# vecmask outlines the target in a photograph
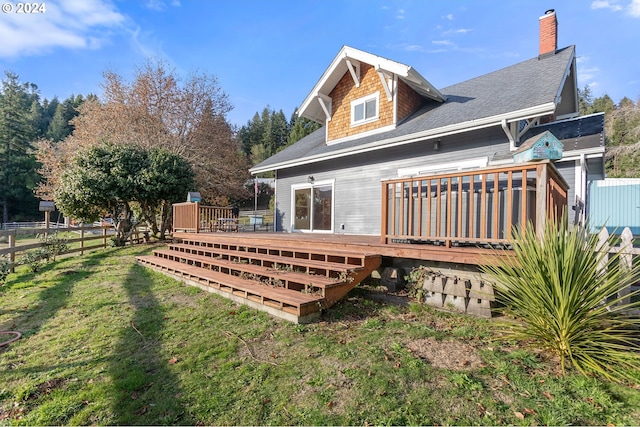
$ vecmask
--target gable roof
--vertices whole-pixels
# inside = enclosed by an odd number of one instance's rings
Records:
[[[251,173],[260,173],[409,143],[499,125],[510,122],[553,114],[561,99],[561,93],[569,75],[575,72],[575,46],[570,46],[543,58],[536,57],[496,71],[439,90],[445,100],[441,102],[432,101],[391,130],[331,145],[326,145],[326,129],[323,127],[250,169]]]
[[[355,64],[361,62],[373,66],[377,71],[388,72],[396,75],[410,87],[423,97],[441,102],[445,100],[443,95],[430,83],[413,68],[407,65],[394,61],[357,49],[344,45],[298,109],[298,115],[324,124],[326,120],[325,113],[317,100],[318,97],[327,97],[346,72],[350,72],[348,62]]]

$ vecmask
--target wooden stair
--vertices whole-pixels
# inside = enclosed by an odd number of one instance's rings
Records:
[[[284,242],[280,245],[260,242],[256,239],[242,239],[242,234],[218,239],[209,235],[183,235],[179,243],[169,244],[167,249],[155,250],[152,256],[141,256],[137,258],[139,263],[190,284],[264,311],[281,318],[298,323],[308,322],[319,316],[321,310],[329,308],[343,297],[360,282],[380,266],[382,255],[338,248],[334,249],[325,246],[311,250],[302,242]]]

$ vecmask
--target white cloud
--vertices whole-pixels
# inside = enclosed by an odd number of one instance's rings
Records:
[[[594,0],[591,4],[591,9],[609,9],[615,12],[622,10],[622,6],[621,6],[614,1],[602,0]]]
[[[413,52],[423,52],[426,50],[420,45],[408,45],[404,47],[405,52],[406,51]]]
[[[443,17],[448,20],[453,20],[454,18],[453,14],[448,14]]]
[[[46,4],[46,12],[38,14],[3,14],[0,24],[0,53],[0,57],[14,57],[34,55],[46,53],[56,48],[79,49],[96,49],[101,47],[107,40],[106,30],[122,27],[126,20],[125,16],[118,12],[112,4],[101,0],[90,1],[78,0],[48,0]]]
[[[465,34],[472,31],[472,29],[464,28],[461,28],[457,29],[450,29],[442,33],[443,36],[447,36],[453,34]]]
[[[168,55],[164,51],[161,42],[156,39],[153,32],[143,31],[139,26],[134,30],[126,30],[130,33],[132,48],[145,58],[161,59],[170,63],[172,62]]]
[[[590,58],[584,55],[579,55],[581,56],[577,56],[576,59],[577,64],[587,63],[588,62]]]
[[[145,4],[145,6],[149,9],[158,11],[162,11],[166,9],[167,5],[165,0],[147,0]],[[179,0],[171,0],[170,5],[174,7],[179,7],[181,4]]]
[[[631,4],[628,7],[628,14],[632,16],[633,17],[640,17],[640,0],[632,0]]]
[[[593,67],[589,68],[578,68],[578,81],[580,82],[580,86],[581,85],[587,84],[589,85],[593,84],[589,81],[593,79],[599,74],[600,70],[596,67]]]
[[[593,0],[591,4],[591,9],[608,9],[614,12],[618,12],[624,10],[626,14],[632,17],[636,17],[640,18],[640,0],[631,0],[629,4],[625,7],[619,4],[618,0]]]
[[[431,44],[446,46],[451,46],[455,44],[449,40],[435,40],[431,42],[433,43]]]

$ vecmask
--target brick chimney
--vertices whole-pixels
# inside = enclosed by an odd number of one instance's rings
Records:
[[[549,9],[539,19],[540,24],[539,57],[547,55],[555,54],[557,47],[557,21],[556,14],[554,9]]]

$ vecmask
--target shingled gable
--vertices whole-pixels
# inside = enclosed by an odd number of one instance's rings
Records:
[[[426,99],[441,102],[445,100],[441,93],[412,67],[344,45],[304,101],[298,111],[298,115],[326,125],[326,142],[330,144],[360,136],[392,129],[401,121],[424,105]]]
[[[419,110],[394,126],[377,133],[367,133],[332,144],[327,138],[327,125],[252,168],[251,173],[259,173],[362,153],[415,142],[497,126],[501,126],[515,149],[521,136],[532,126],[542,123],[547,119],[571,118],[578,115],[576,84],[575,46],[557,50],[553,55],[538,56],[491,73],[438,90],[429,88],[427,92],[433,95]],[[323,99],[323,93],[336,85],[341,69],[348,75],[350,71],[343,57],[339,53],[300,108],[300,115],[320,121],[325,118],[319,99]],[[405,66],[407,76],[420,76],[412,67]],[[389,64],[398,64],[386,59]],[[368,54],[374,58],[382,58]]]

